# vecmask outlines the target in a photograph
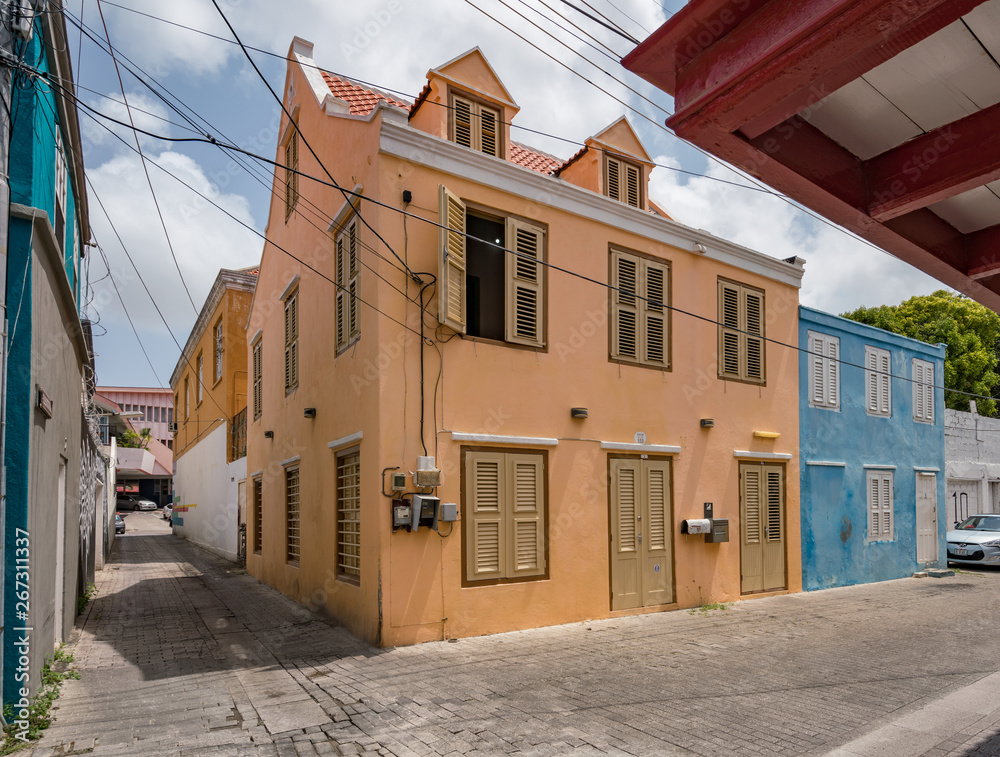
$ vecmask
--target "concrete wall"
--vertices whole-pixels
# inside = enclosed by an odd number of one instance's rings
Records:
[[[237,560],[238,538],[238,482],[246,478],[246,457],[227,465],[226,456],[228,437],[227,426],[222,425],[210,432],[176,461],[174,481],[176,500],[174,507],[173,526],[174,533],[220,556],[233,561]]]
[[[809,407],[809,354],[800,352],[800,438],[803,586],[806,590],[892,579],[909,575],[920,567],[916,561],[916,467],[937,474],[939,541],[938,550],[940,561],[944,558],[945,511],[943,390],[935,389],[934,425],[913,420],[913,384],[899,377],[912,377],[911,359],[915,357],[933,362],[935,383],[942,383],[944,348],[926,344],[802,306],[799,321],[799,343],[807,349],[809,330],[840,338],[840,409]],[[892,541],[867,542],[868,512],[866,465],[893,466],[895,537]],[[865,345],[888,350],[891,355],[891,418],[868,415],[865,408]]]
[[[1000,482],[1000,419],[984,417],[970,412],[947,409],[945,413],[945,441],[946,475],[949,484],[948,503],[949,513],[962,509],[950,500],[957,489],[975,496],[975,510],[979,512],[1000,512],[1000,504],[991,484]],[[956,517],[950,515],[949,526]]]

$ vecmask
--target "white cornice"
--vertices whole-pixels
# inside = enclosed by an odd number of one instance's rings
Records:
[[[794,458],[791,453],[762,452],[739,450],[734,450],[733,454],[735,458],[742,459],[777,460],[790,460]]]
[[[627,451],[662,454],[681,454],[682,448],[678,445],[645,444],[625,443],[600,441],[600,449],[616,451]]]
[[[541,437],[530,437],[472,433],[451,431],[452,441],[459,441],[479,443],[489,443],[513,445],[538,446],[556,446],[560,443],[557,438]]]
[[[633,208],[567,182],[469,149],[393,121],[382,120],[379,149],[382,153],[500,190],[525,199],[645,237],[655,242],[690,251],[699,243],[706,249],[700,256],[795,287],[800,287],[804,271],[800,263],[788,263],[648,212]]]

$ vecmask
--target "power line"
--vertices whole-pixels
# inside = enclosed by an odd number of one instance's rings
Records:
[[[567,0],[560,0],[561,2],[594,21],[600,25],[621,36],[632,43],[638,45],[640,42],[613,23],[610,24],[583,10]]]

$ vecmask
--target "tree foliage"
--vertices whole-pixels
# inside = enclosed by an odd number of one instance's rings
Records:
[[[993,398],[1000,384],[1000,375],[997,371],[1000,342],[1000,315],[963,295],[939,290],[929,295],[913,297],[896,306],[862,307],[842,315],[850,319],[933,344],[944,343],[947,349],[944,370],[945,406],[953,409],[969,410],[969,399],[976,399],[979,413],[990,416],[997,416],[997,402],[992,399],[982,399],[957,393],[961,392]]]
[[[118,446],[125,448],[139,448],[142,446],[140,437],[137,433],[129,429],[120,434],[118,438]]]

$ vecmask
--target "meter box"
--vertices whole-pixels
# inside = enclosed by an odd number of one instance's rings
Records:
[[[424,526],[437,530],[440,501],[439,497],[419,494],[412,494],[412,531],[417,531],[420,526]]]
[[[705,536],[705,543],[718,543],[729,542],[729,523],[728,519],[713,519],[711,522],[711,529]]]

